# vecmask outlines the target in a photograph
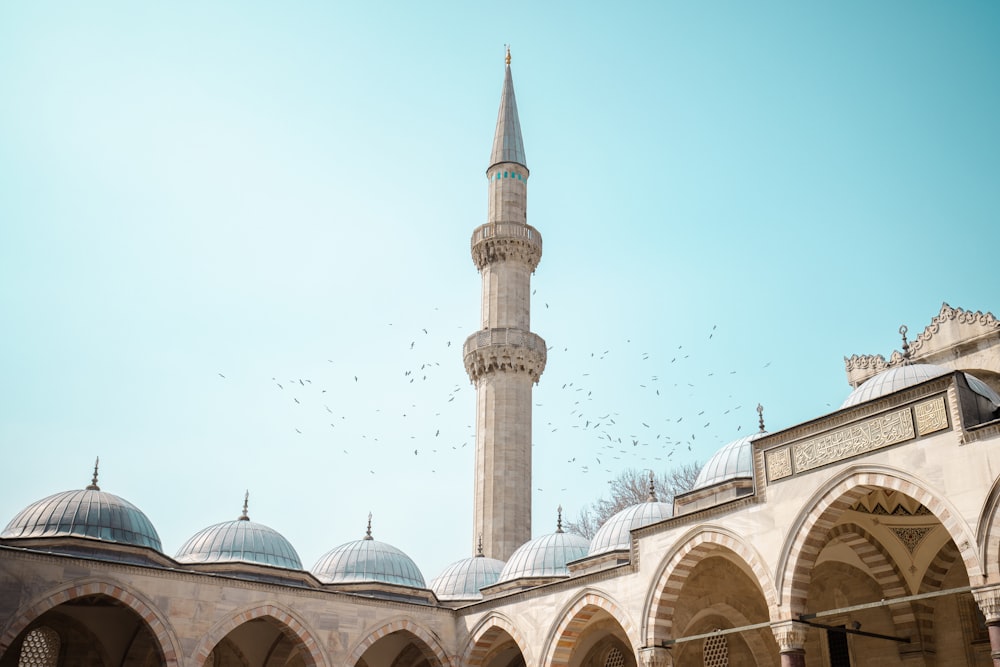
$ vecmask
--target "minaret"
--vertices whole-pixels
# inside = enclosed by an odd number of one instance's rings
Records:
[[[477,391],[474,536],[482,536],[482,549],[485,556],[506,561],[517,547],[531,539],[532,387],[539,379],[546,362],[545,340],[530,331],[530,277],[542,256],[541,234],[526,223],[526,192],[528,175],[512,80],[508,48],[504,81],[490,163],[486,172],[489,198],[488,221],[474,230],[471,241],[472,258],[482,277],[481,329],[466,340],[463,351],[466,370]]]

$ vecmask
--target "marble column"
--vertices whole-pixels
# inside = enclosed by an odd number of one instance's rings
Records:
[[[991,655],[994,667],[1000,667],[1000,586],[994,585],[972,591],[975,600],[985,617],[991,648]]]
[[[643,667],[672,667],[673,663],[669,649],[665,647],[648,647],[646,648],[640,648],[638,652],[639,664]]]
[[[805,646],[807,626],[790,620],[772,623],[771,628],[779,648],[781,667],[805,667]]]

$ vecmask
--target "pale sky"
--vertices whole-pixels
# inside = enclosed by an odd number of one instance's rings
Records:
[[[5,3],[0,8],[0,310],[2,317],[0,436],[5,462],[0,526],[35,499],[88,484],[95,456],[101,456],[101,488],[135,503],[155,523],[168,556],[201,527],[238,517],[248,488],[251,517],[288,537],[308,570],[327,550],[362,536],[371,510],[374,536],[409,553],[429,582],[451,562],[473,554],[472,511],[474,392],[462,365],[461,342],[478,327],[480,279],[468,253],[471,231],[486,220],[488,162],[503,77],[504,44],[508,42],[529,170],[528,221],[544,235],[544,254],[533,280],[532,329],[552,347],[534,398],[533,535],[554,531],[557,505],[573,518],[625,467],[666,469],[674,462],[704,461],[724,444],[756,429],[758,401],[772,433],[835,410],[848,394],[843,357],[855,353],[892,353],[902,323],[916,336],[945,303],[997,313],[996,268],[1000,198],[1000,3],[881,2],[527,3]]]

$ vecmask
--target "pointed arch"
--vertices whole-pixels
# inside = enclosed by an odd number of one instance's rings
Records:
[[[203,665],[214,647],[236,628],[255,619],[268,618],[274,621],[288,633],[288,638],[301,653],[308,667],[321,667],[330,663],[321,644],[307,625],[295,612],[286,606],[272,602],[265,604],[250,606],[231,614],[215,624],[201,640],[192,655],[193,664],[199,666]]]
[[[592,589],[584,589],[571,600],[557,617],[561,620],[545,641],[543,652],[544,659],[542,664],[549,666],[564,666],[569,664],[569,660],[576,645],[575,639],[579,637],[593,617],[599,612],[604,611],[614,619],[622,629],[634,653],[642,645],[641,638],[634,624],[620,606],[603,592]]]
[[[980,556],[986,568],[985,576],[988,581],[992,581],[1000,577],[1000,478],[996,478],[985,500],[979,519],[977,529],[977,540],[980,550]]]
[[[876,489],[888,489],[902,493],[920,502],[937,518],[956,544],[962,545],[960,551],[970,579],[982,576],[981,562],[974,546],[975,539],[959,512],[938,493],[931,492],[923,483],[897,470],[876,466],[850,467],[825,483],[804,506],[789,530],[790,539],[784,544],[777,568],[777,579],[780,602],[786,615],[793,615],[804,612],[811,570],[838,517],[865,495]]]
[[[134,612],[145,622],[156,641],[167,667],[175,667],[179,666],[180,645],[175,633],[166,616],[158,610],[152,602],[139,594],[129,590],[120,584],[108,579],[90,579],[76,582],[45,594],[22,608],[9,620],[0,637],[0,655],[4,654],[22,631],[32,622],[46,612],[64,603],[80,598],[98,595],[114,599]]]
[[[512,621],[504,615],[498,612],[491,612],[479,622],[472,632],[462,656],[461,665],[468,667],[478,667],[482,665],[486,657],[503,632],[511,637],[519,649],[526,664],[533,664],[529,645],[520,631]]]
[[[728,552],[742,562],[753,575],[752,579],[761,591],[773,619],[777,610],[778,600],[775,586],[770,574],[759,554],[741,537],[722,527],[706,525],[694,529],[679,540],[661,562],[655,582],[645,603],[644,628],[645,645],[652,646],[671,636],[673,629],[673,618],[674,608],[684,584],[697,564],[707,556]]]
[[[366,634],[350,653],[346,663],[347,667],[354,667],[369,648],[378,641],[390,634],[403,631],[412,635],[421,642],[427,650],[431,652],[440,667],[450,667],[451,661],[433,634],[428,631],[410,619],[401,617],[385,623]]]

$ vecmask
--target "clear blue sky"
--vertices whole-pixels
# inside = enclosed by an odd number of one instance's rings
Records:
[[[250,489],[250,516],[286,535],[309,568],[325,551],[362,535],[371,510],[375,536],[410,553],[429,581],[453,560],[471,555],[474,392],[463,369],[460,344],[478,325],[480,280],[469,255],[468,239],[487,211],[485,176],[503,76],[503,44],[512,44],[514,79],[530,174],[528,220],[545,238],[544,256],[535,275],[532,328],[553,347],[534,396],[534,535],[553,531],[557,504],[574,517],[620,469],[705,460],[723,444],[755,428],[758,401],[773,432],[835,409],[848,393],[842,357],[854,353],[891,353],[904,322],[915,336],[946,302],[995,313],[1000,182],[1000,3],[883,2],[527,3],[7,3],[0,7],[0,306],[0,438],[5,460],[0,525],[33,500],[85,485],[100,454],[102,488],[132,501],[150,516],[171,556],[194,531],[239,515],[244,489]]]

